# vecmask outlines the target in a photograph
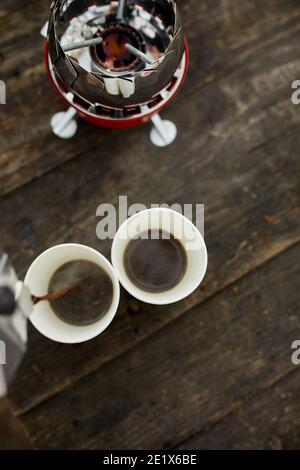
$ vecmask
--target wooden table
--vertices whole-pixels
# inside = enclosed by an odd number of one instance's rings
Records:
[[[125,132],[100,130],[81,121],[76,138],[64,142],[52,135],[49,125],[50,115],[64,108],[46,78],[43,62],[43,42],[38,32],[48,16],[49,0],[0,0],[0,36],[1,78],[7,83],[7,106],[1,107],[0,204],[0,243],[10,254],[21,277],[37,255],[54,244],[72,241],[90,245],[109,257],[111,242],[98,240],[96,236],[96,207],[103,202],[117,204],[119,195],[128,195],[129,203],[205,203],[205,233],[209,256],[209,268],[203,285],[185,301],[168,307],[155,307],[137,303],[123,290],[119,311],[110,328],[95,340],[81,345],[61,345],[47,340],[29,326],[29,351],[10,394],[14,412],[25,428],[34,446],[40,449],[97,449],[300,448],[300,368],[291,363],[291,343],[300,337],[299,299],[299,187],[300,107],[291,104],[291,82],[300,78],[300,4],[293,0],[178,0],[191,50],[191,63],[187,82],[175,101],[162,114],[177,123],[179,134],[175,144],[159,150],[149,142],[149,125]]]

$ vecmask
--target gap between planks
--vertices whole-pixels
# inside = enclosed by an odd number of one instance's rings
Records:
[[[214,427],[226,420],[229,417],[233,415],[240,410],[243,406],[248,404],[252,402],[259,397],[265,394],[269,390],[270,390],[275,386],[285,381],[290,377],[300,372],[299,368],[295,368],[290,370],[286,373],[278,377],[269,384],[264,387],[246,398],[242,400],[239,400],[229,406],[226,413],[226,409],[222,415],[217,416],[215,420],[209,425],[204,427],[196,432],[192,433],[184,439],[179,441],[172,446],[172,449],[180,449],[181,446],[185,446],[194,439],[203,436],[208,432],[214,429]]]
[[[215,291],[203,300],[196,303],[180,314],[173,320],[154,331],[121,353],[115,356],[110,360],[105,361],[96,367],[92,367],[88,370],[75,377],[73,376],[71,381],[60,387],[53,389],[51,393],[40,399],[36,399],[31,405],[24,408],[21,412],[13,410],[14,415],[17,417],[23,416],[52,398],[70,388],[83,378],[89,376],[100,369],[107,364],[115,362],[118,358],[140,346],[143,342],[148,341],[148,339],[156,335],[170,325],[179,320],[191,310],[200,305],[204,304],[218,294],[229,289],[253,272],[263,267],[284,253],[287,252],[297,246],[300,242],[300,238],[295,241],[287,244],[283,249],[279,251],[274,255],[265,260],[263,263],[259,264],[233,279],[231,279],[220,288]],[[181,445],[182,443],[177,444]]]

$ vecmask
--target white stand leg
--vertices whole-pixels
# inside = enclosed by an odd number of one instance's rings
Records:
[[[153,127],[150,133],[150,139],[153,144],[160,147],[164,147],[170,145],[175,139],[177,135],[177,130],[176,125],[172,122],[168,120],[162,120],[158,113],[151,118],[152,124],[153,122]]]
[[[54,134],[60,138],[67,139],[72,138],[76,134],[78,126],[76,121],[74,118],[77,114],[76,110],[71,106],[66,112],[59,112],[53,115],[51,119],[51,127]]]

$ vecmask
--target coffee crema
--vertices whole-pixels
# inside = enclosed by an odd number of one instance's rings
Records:
[[[109,275],[99,266],[96,263],[84,260],[74,260],[63,265],[54,273],[50,281],[48,290],[50,294],[66,289],[73,289],[68,295],[49,301],[52,309],[59,319],[67,323],[76,326],[86,326],[96,322],[104,316],[107,312],[112,303],[113,295],[113,284]]]
[[[156,229],[156,230],[151,229],[140,234],[138,238],[132,239],[128,244],[125,250],[124,257],[124,268],[131,282],[144,291],[155,293],[161,293],[172,289],[182,280],[187,268],[187,255],[182,243],[171,234],[166,231]]]

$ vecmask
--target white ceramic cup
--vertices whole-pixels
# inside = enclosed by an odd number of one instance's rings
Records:
[[[194,224],[180,213],[170,209],[162,208],[154,208],[137,213],[125,221],[120,227],[113,241],[111,254],[112,264],[117,272],[121,284],[132,296],[144,302],[156,305],[162,305],[174,303],[183,299],[191,294],[201,283],[205,275],[207,267],[207,251],[205,243],[201,234]],[[151,229],[157,229],[169,232],[182,243],[187,255],[187,268],[183,277],[177,285],[171,289],[163,292],[154,293],[148,292],[138,287],[131,281],[126,272],[124,264],[124,253],[129,242],[138,235]]]
[[[76,260],[84,260],[93,262],[103,269],[110,276],[113,286],[113,296],[111,305],[109,309],[103,317],[94,323],[86,326],[74,326],[66,323],[57,317],[51,308],[50,303],[46,301],[42,301],[36,304],[30,317],[30,319],[35,328],[43,335],[54,341],[62,343],[80,343],[92,339],[104,331],[109,325],[113,319],[117,310],[119,304],[120,290],[117,274],[107,259],[97,251],[87,246],[71,243],[54,246],[47,250],[37,257],[28,270],[24,282],[29,288],[31,293],[36,296],[40,296],[45,295],[48,291],[49,283],[54,273],[63,265],[68,262]]]

